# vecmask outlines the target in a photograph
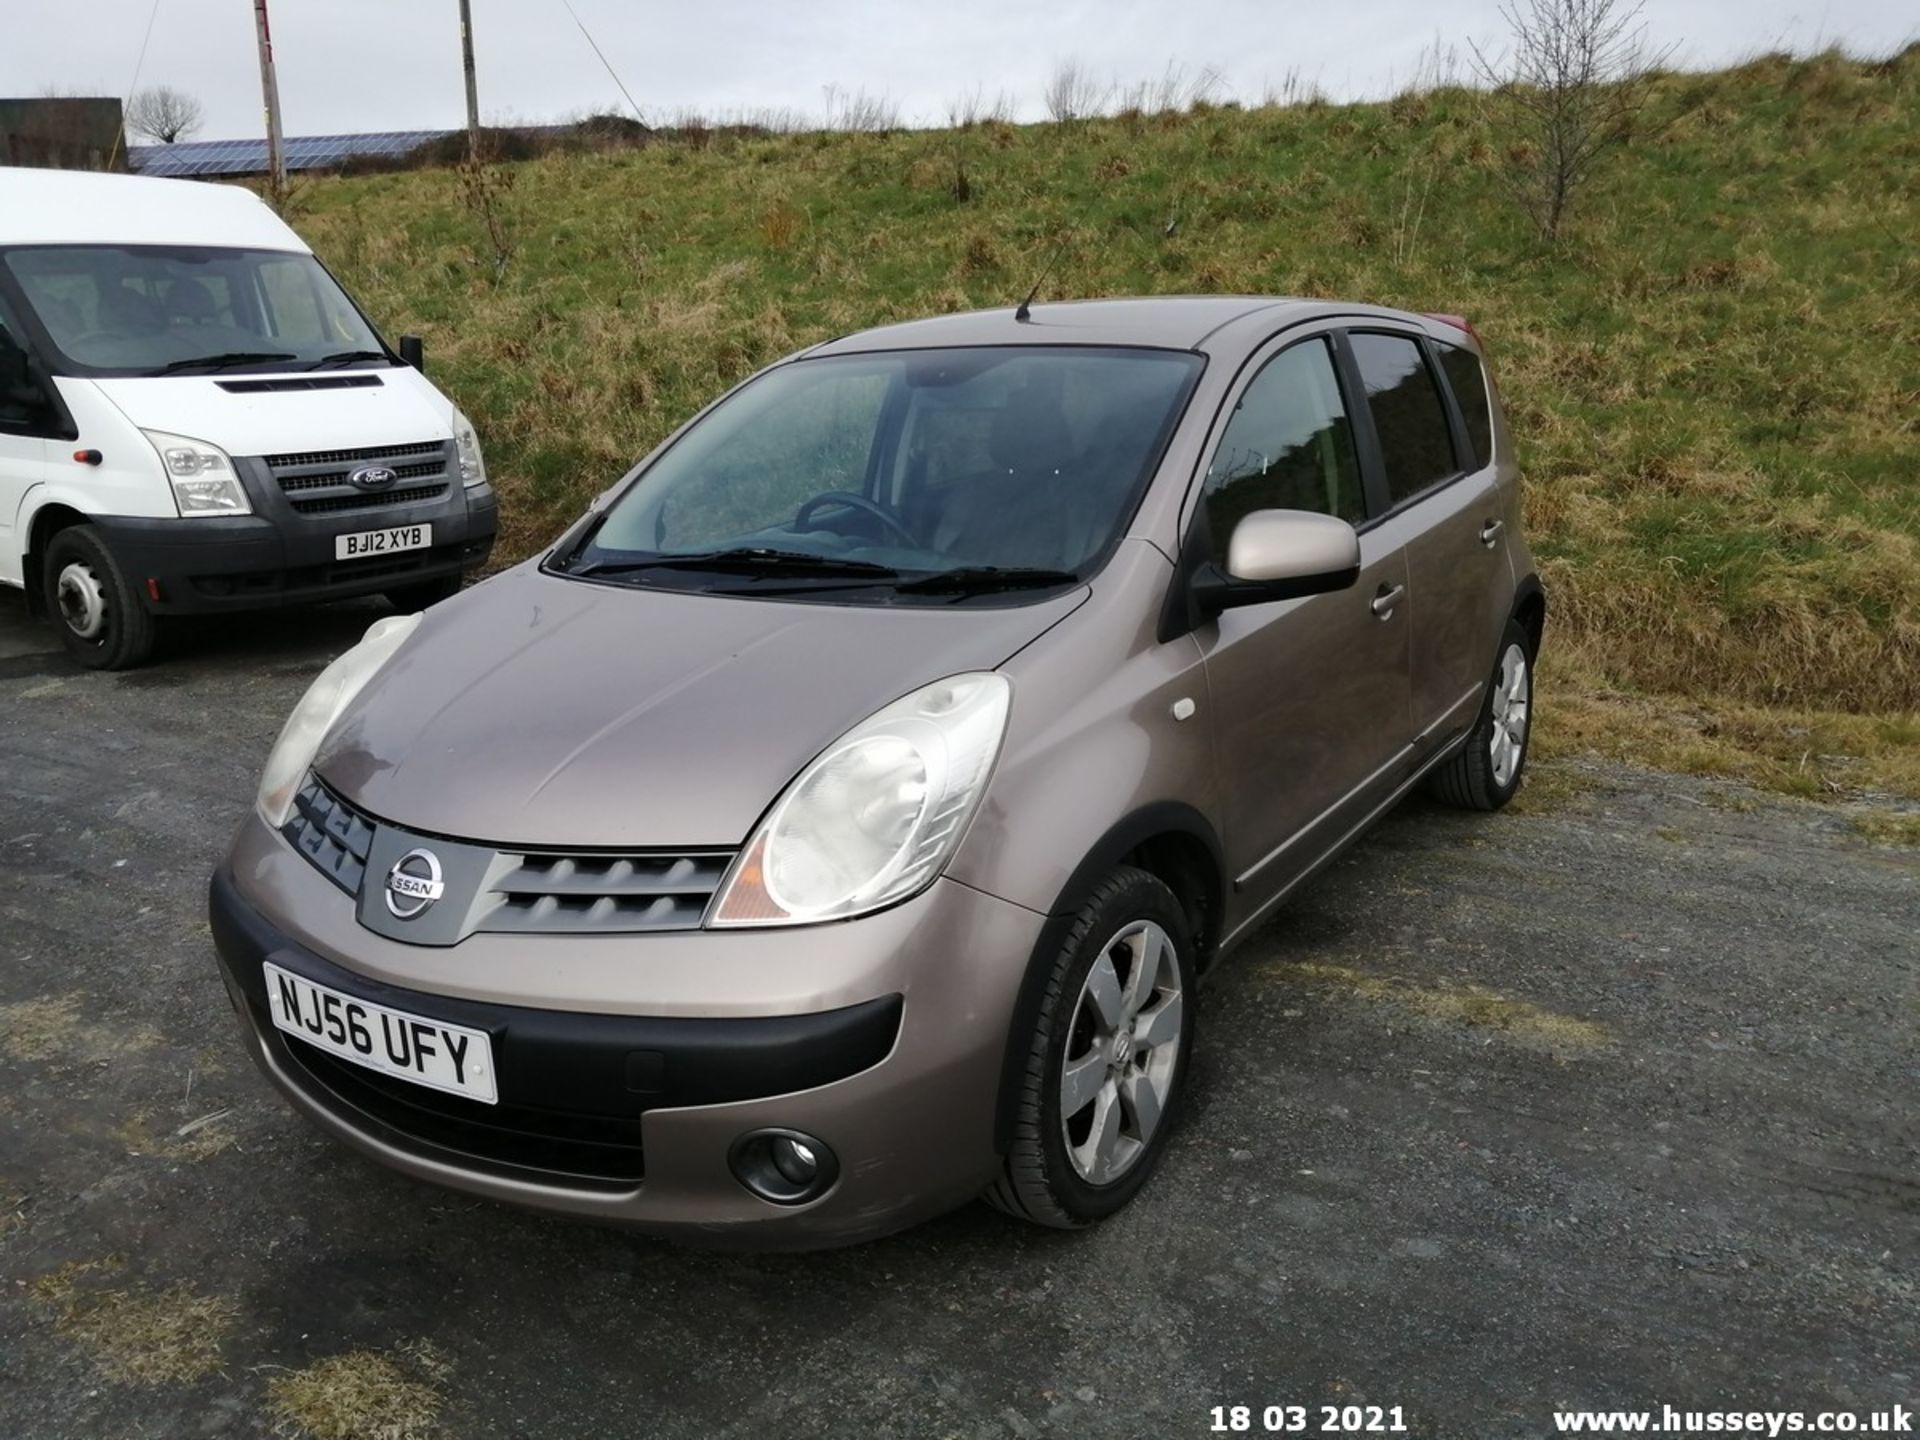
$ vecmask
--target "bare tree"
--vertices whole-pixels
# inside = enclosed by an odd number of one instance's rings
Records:
[[[184,91],[162,85],[139,91],[131,99],[126,111],[126,122],[131,129],[163,144],[171,144],[199,129],[203,122],[203,107],[196,98]]]
[[[1099,112],[1110,96],[1111,87],[1097,81],[1090,70],[1075,58],[1058,61],[1043,93],[1043,100],[1050,115],[1055,121],[1065,123],[1085,119]]]
[[[1644,0],[1510,0],[1500,8],[1511,30],[1511,50],[1491,59],[1477,44],[1473,46],[1475,76],[1494,91],[1490,101],[1499,131],[1511,141],[1504,174],[1510,194],[1549,241],[1557,237],[1572,202],[1609,147],[1625,139],[1647,99],[1653,77],[1674,47],[1651,48],[1643,19]]]

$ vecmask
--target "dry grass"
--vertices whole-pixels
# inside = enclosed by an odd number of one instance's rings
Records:
[[[1869,810],[1854,815],[1851,822],[1855,831],[1874,843],[1889,846],[1920,847],[1920,811]]]
[[[84,997],[76,992],[0,1005],[0,1053],[19,1061],[52,1061],[66,1063],[93,1063],[148,1049],[159,1043],[159,1034],[148,1025],[118,1025],[86,1019],[81,1010]]]
[[[83,1347],[106,1378],[128,1384],[182,1383],[198,1379],[219,1369],[221,1345],[238,1315],[237,1305],[224,1297],[201,1295],[183,1282],[166,1288],[105,1289],[98,1282],[122,1268],[118,1260],[71,1263],[33,1282],[30,1293],[53,1313],[58,1333]]]
[[[966,198],[945,185],[956,137],[943,132],[714,138],[711,145],[554,156],[520,165],[501,200],[516,252],[502,279],[451,171],[324,180],[309,187],[301,229],[389,330],[424,333],[434,374],[478,421],[504,504],[502,559],[533,552],[683,417],[735,379],[797,346],[862,326],[967,306],[1011,304],[1058,251],[1042,297],[1208,290],[1353,297],[1472,316],[1486,339],[1529,479],[1529,532],[1551,589],[1550,642],[1574,691],[1543,688],[1543,726],[1566,747],[1733,774],[1804,794],[1862,782],[1915,793],[1889,738],[1920,712],[1920,518],[1911,471],[1920,446],[1920,195],[1910,181],[1920,149],[1920,46],[1871,65],[1838,55],[1661,80],[1634,139],[1599,178],[1561,245],[1544,248],[1498,200],[1501,139],[1474,93],[1445,87],[1389,105],[1279,105],[1026,127],[1000,126],[968,150]]]
[[[426,1440],[436,1434],[444,1400],[441,1388],[449,1369],[428,1344],[420,1343],[390,1354],[361,1349],[326,1358],[313,1365],[269,1380],[269,1404],[280,1434],[322,1440]]]
[[[1565,1058],[1613,1044],[1612,1032],[1597,1023],[1547,1010],[1467,982],[1444,981],[1431,985],[1396,976],[1382,975],[1334,964],[1283,962],[1269,967],[1273,976],[1329,995],[1354,998],[1383,1006],[1417,1024],[1450,1031],[1465,1028],[1485,1030],[1505,1041]]]

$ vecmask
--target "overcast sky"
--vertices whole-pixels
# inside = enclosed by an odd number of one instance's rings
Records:
[[[1407,81],[1434,40],[1497,42],[1504,31],[1495,0],[1058,0],[1046,6],[1012,0],[803,0],[572,0],[573,8],[649,118],[691,108],[716,116],[766,108],[821,112],[827,86],[889,97],[909,122],[935,120],[961,92],[1006,93],[1021,119],[1041,116],[1040,91],[1057,60],[1073,56],[1101,77],[1132,81],[1161,74],[1169,64],[1220,70],[1229,90],[1251,100],[1293,74],[1338,98],[1386,93]],[[143,0],[0,0],[0,95],[127,94],[139,62],[139,85],[170,84],[197,95],[207,110],[201,140],[263,135],[251,0]],[[269,0],[287,134],[451,127],[464,123],[456,0]],[[624,106],[620,94],[561,0],[473,0],[482,116],[533,122]],[[1648,0],[1647,17],[1655,40],[1679,43],[1679,62],[1704,67],[1775,47],[1805,52],[1834,42],[1860,53],[1883,54],[1920,35],[1914,0]],[[150,13],[155,19],[143,62],[138,61]]]

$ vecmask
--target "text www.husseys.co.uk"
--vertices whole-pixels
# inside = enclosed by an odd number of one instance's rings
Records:
[[[1887,1411],[1855,1412],[1739,1411],[1683,1411],[1664,1405],[1657,1411],[1555,1411],[1554,1422],[1558,1433],[1614,1433],[1760,1435],[1775,1437],[1788,1434],[1915,1434],[1914,1412],[1898,1404]]]

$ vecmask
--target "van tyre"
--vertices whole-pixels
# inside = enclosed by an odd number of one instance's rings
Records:
[[[42,582],[46,613],[59,628],[67,650],[83,667],[114,671],[139,665],[150,656],[155,640],[156,620],[93,526],[77,525],[58,531],[49,542],[42,564]]]
[[[390,605],[404,613],[421,611],[452,597],[461,588],[462,577],[458,574],[386,591],[385,597]]]
[[[1494,669],[1476,725],[1459,751],[1435,770],[1428,783],[1429,792],[1442,802],[1459,808],[1489,812],[1502,808],[1520,789],[1532,730],[1533,657],[1527,632],[1511,618],[1506,624]]]
[[[1138,868],[1121,867],[1101,883],[1079,913],[1052,963],[1031,1032],[1013,1039],[1024,1053],[1012,1139],[1001,1176],[986,1193],[987,1201],[1009,1214],[1055,1228],[1076,1228],[1101,1220],[1124,1207],[1150,1178],[1173,1127],[1190,1063],[1194,1025],[1194,943],[1182,905],[1162,880]]]

